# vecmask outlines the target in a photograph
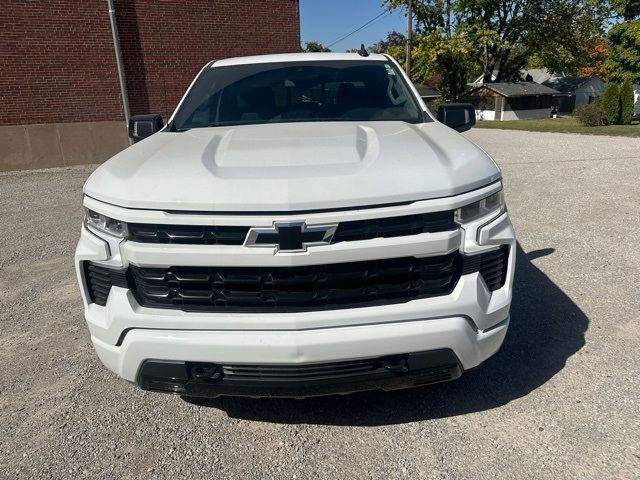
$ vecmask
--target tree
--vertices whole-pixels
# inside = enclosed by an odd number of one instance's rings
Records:
[[[629,79],[626,79],[623,83],[620,89],[620,116],[619,114],[621,124],[630,124],[632,120],[634,113],[634,92],[633,87]]]
[[[386,38],[377,42],[370,46],[368,50],[373,53],[388,53],[389,49],[399,47],[404,48],[406,45],[407,37],[403,34],[394,30],[387,34]]]
[[[616,12],[626,21],[629,21],[640,16],[640,0],[611,0],[611,5]]]
[[[595,6],[587,1],[577,7],[573,2],[555,1],[551,13],[544,21],[544,28],[536,31],[529,41],[529,49],[538,68],[546,68],[553,72],[562,72],[567,75],[575,75],[586,66],[604,73],[604,66],[606,47],[604,36],[603,22],[609,11],[603,5]]]
[[[603,109],[606,120],[609,125],[618,124],[620,117],[620,94],[618,85],[614,83],[609,83],[599,101]]]
[[[623,81],[627,78],[635,83],[640,82],[640,20],[634,20],[616,25],[610,29],[609,33],[610,49],[607,65],[610,71],[612,79],[616,81]]]
[[[608,69],[606,63],[608,57],[609,51],[606,38],[599,38],[594,43],[592,52],[588,56],[585,62],[585,66],[581,67],[577,72],[577,76],[597,76],[603,79],[608,79],[609,75]]]
[[[394,30],[394,31],[388,33],[386,38],[377,42],[370,46],[368,50],[373,53],[385,53],[393,57],[402,65],[405,63],[406,51],[406,45],[407,39],[405,35]]]
[[[603,2],[595,0],[413,0],[417,37],[428,36],[428,43],[446,51],[448,55],[430,55],[431,61],[442,62],[438,65],[432,65],[431,69],[443,71],[451,65],[451,51],[466,52],[468,62],[452,62],[464,71],[451,72],[451,76],[472,79],[471,75],[481,74],[490,82],[494,73],[498,82],[519,79],[521,69],[537,54],[543,64],[549,61],[551,70],[565,70],[576,71],[592,51],[593,39],[602,37],[607,10]],[[390,9],[406,7],[406,0],[384,0]]]
[[[469,41],[462,36],[442,37],[434,32],[419,36],[412,50],[413,67],[412,77],[421,83],[429,84],[431,79],[439,78],[439,87],[445,100],[452,102],[458,100],[459,95],[467,89],[467,80],[468,74],[473,68],[470,53],[473,48]]]
[[[626,21],[612,27],[609,32],[610,53],[607,65],[611,72],[611,78],[617,81],[621,82],[628,79],[634,82],[640,82],[640,18],[640,0],[611,0],[611,4],[619,16]]]
[[[315,41],[310,41],[305,43],[305,47],[303,49],[304,52],[331,52],[331,50],[323,45],[319,42]]]

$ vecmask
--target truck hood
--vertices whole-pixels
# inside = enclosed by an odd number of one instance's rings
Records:
[[[316,210],[386,204],[451,196],[481,187],[500,178],[500,171],[491,158],[478,147],[448,127],[436,122],[415,125],[402,122],[321,122],[253,125],[193,129],[181,133],[160,132],[126,149],[99,167],[86,182],[84,189],[86,195],[101,201],[124,207],[150,209],[219,212],[245,211],[262,212]]]

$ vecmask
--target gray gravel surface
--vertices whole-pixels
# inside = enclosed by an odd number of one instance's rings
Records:
[[[307,400],[214,400],[205,405],[190,404],[177,397],[147,393],[119,379],[101,366],[90,345],[71,259],[81,224],[81,186],[93,166],[0,175],[0,478],[44,478],[437,478],[441,479],[568,478],[640,479],[640,252],[640,140],[635,139],[475,129],[466,135],[492,153],[503,168],[508,203],[520,241],[518,272],[511,327],[504,348],[484,366],[451,383],[395,393],[371,393]]]

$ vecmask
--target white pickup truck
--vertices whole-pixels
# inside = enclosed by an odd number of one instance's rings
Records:
[[[361,52],[269,55],[212,61],[201,70],[165,126],[158,115],[133,116],[128,129],[136,143],[97,168],[84,185],[85,219],[75,257],[86,318],[96,352],[107,368],[144,389],[202,398],[222,395],[303,397],[381,388],[391,390],[450,380],[481,364],[500,348],[508,327],[514,269],[515,237],[503,199],[500,169],[485,152],[458,133],[475,124],[474,108],[465,104],[444,105],[435,120],[398,64],[389,56]]]

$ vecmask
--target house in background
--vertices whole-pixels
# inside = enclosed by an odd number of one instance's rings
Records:
[[[472,89],[464,97],[472,96],[482,87],[487,87],[490,91],[478,91],[483,98],[498,95],[508,99],[510,94],[513,101],[507,103],[506,109],[501,109],[502,105],[499,100],[474,100],[480,105],[475,108],[480,111],[479,118],[490,120],[502,120],[520,118],[542,118],[548,116],[545,105],[549,98],[542,98],[551,95],[551,105],[558,113],[572,113],[576,107],[592,102],[604,93],[605,85],[600,78],[593,76],[566,76],[561,72],[553,72],[545,68],[538,69],[524,69],[520,71],[521,82],[514,82],[494,83],[498,72],[494,71],[491,77],[491,82],[485,82],[484,76],[480,76],[473,82],[467,85]],[[532,95],[520,95],[523,89],[542,97],[538,99],[539,104],[535,105],[535,101],[530,98],[526,100],[515,100],[521,96],[531,97]],[[552,89],[556,93],[550,94],[549,90],[532,87],[534,84]],[[640,109],[640,99],[636,99],[636,115]],[[533,107],[521,107],[527,102],[532,102]],[[636,90],[636,95],[640,95],[640,86]],[[527,90],[523,85],[530,85]]]
[[[476,109],[477,120],[510,120],[544,118],[550,117],[553,96],[560,94],[555,89],[532,82],[514,82],[512,83],[487,83],[473,89],[462,95],[464,101],[472,103]]]
[[[430,87],[426,85],[419,84],[415,84],[416,89],[426,105],[430,107],[432,102],[436,99],[441,97],[440,93],[437,89]]]
[[[638,85],[633,85],[634,93],[634,113],[636,116],[640,116],[640,84],[636,84]]]
[[[543,82],[544,85],[557,90],[562,94],[555,97],[553,101],[553,105],[561,113],[571,113],[579,106],[591,103],[603,94],[605,89],[605,84],[600,78],[593,76],[567,76],[563,77],[551,78]]]
[[[524,69],[519,71],[520,81],[529,82],[534,82],[540,84],[548,80],[558,78],[564,77],[564,73],[561,72],[555,73],[545,68],[538,69]],[[498,73],[498,71],[496,70],[492,72],[491,78],[491,82],[485,82],[484,75],[479,76],[474,82],[467,84],[470,88],[478,87],[486,83],[492,83],[496,81]]]

